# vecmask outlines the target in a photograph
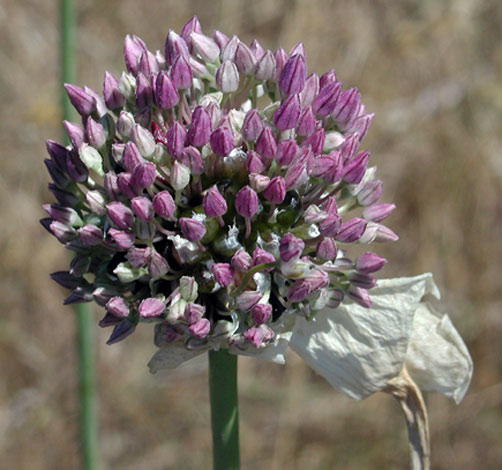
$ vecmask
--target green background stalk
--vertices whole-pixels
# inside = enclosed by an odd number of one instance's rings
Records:
[[[81,440],[82,468],[86,470],[98,470],[98,432],[97,407],[93,353],[93,334],[92,313],[86,304],[78,304],[74,307],[76,318],[76,331],[78,347],[79,369],[80,430]],[[59,0],[61,26],[60,49],[61,59],[61,77],[62,83],[75,83],[75,63],[74,59],[76,22],[73,0]],[[73,108],[62,86],[62,112],[64,120],[72,121]],[[64,133],[65,143],[68,144],[68,139]]]
[[[213,470],[238,470],[240,466],[239,444],[238,409],[237,374],[237,356],[230,354],[225,348],[218,351],[209,351],[209,382],[213,447]]]

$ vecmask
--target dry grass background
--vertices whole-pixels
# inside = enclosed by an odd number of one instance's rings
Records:
[[[127,32],[140,35],[152,49],[161,48],[168,28],[178,29],[195,12],[208,33],[217,28],[249,41],[255,36],[268,48],[289,47],[301,39],[305,42],[310,69],[321,73],[333,66],[343,81],[360,89],[368,109],[377,115],[365,142],[385,184],[384,200],[397,202],[398,210],[388,223],[402,236],[398,243],[383,249],[390,261],[383,275],[391,276],[433,271],[443,294],[443,304],[468,344],[476,367],[470,391],[459,408],[439,396],[429,396],[434,469],[502,469],[502,357],[501,352],[502,178],[502,3],[496,0],[402,0],[349,1],[297,0],[240,1],[226,0],[100,1],[84,0],[79,3],[78,82],[99,89],[105,68],[117,73],[122,69],[122,39]],[[66,266],[66,254],[38,223],[42,203],[50,200],[44,166],[44,139],[60,136],[57,1],[44,0],[3,0],[0,4],[0,426],[1,469],[53,470],[79,468],[73,311],[60,305],[63,294],[47,275]],[[240,381],[242,453],[243,469],[404,469],[408,467],[405,427],[397,406],[389,397],[378,394],[359,404],[334,391],[292,355],[285,367],[241,359]],[[99,384],[103,469],[210,469],[210,442],[205,360],[188,364],[173,373],[150,376],[145,365],[154,350],[148,326],[123,343],[107,348],[104,334],[96,328],[96,356],[99,366]]]

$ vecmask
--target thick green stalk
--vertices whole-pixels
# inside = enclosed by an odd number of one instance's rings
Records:
[[[237,356],[230,354],[226,349],[209,352],[209,381],[213,446],[213,470],[238,470],[240,467],[239,444],[237,374]]]
[[[93,355],[92,318],[91,312],[87,305],[79,304],[75,306],[79,364],[80,431],[81,436],[82,468],[86,470],[98,470],[98,443],[97,432],[98,428],[97,413],[97,406]],[[61,79],[63,83],[74,83],[75,71],[74,53],[76,24],[73,4],[73,0],[60,0],[61,34]],[[71,121],[73,110],[71,104],[62,86],[62,103],[63,119]]]

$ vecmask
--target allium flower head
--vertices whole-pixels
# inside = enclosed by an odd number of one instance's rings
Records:
[[[155,344],[168,353],[154,358],[151,369],[177,364],[177,351],[182,362],[192,353],[225,347],[234,353],[249,354],[281,345],[291,333],[296,319],[311,320],[324,309],[354,302],[365,308],[371,307],[371,289],[376,282],[373,276],[387,261],[369,250],[353,250],[353,245],[397,240],[397,236],[381,223],[396,206],[378,201],[383,189],[374,169],[367,166],[370,153],[359,148],[374,115],[367,113],[356,89],[343,87],[333,70],[321,76],[308,72],[305,52],[301,42],[290,52],[264,50],[256,40],[248,46],[234,36],[230,39],[218,31],[209,37],[194,17],[179,34],[169,31],[163,52],[153,52],[136,36],[125,36],[124,53],[126,70],[118,79],[106,71],[102,97],[86,87],[65,85],[70,99],[82,118],[83,125],[65,123],[71,144],[68,148],[48,140],[46,165],[53,182],[49,185],[58,202],[45,207],[49,216],[41,221],[44,227],[79,257],[67,273],[55,273],[54,279],[72,292],[66,303],[96,301],[107,308],[107,315],[99,325],[114,327],[109,344],[125,339],[140,321],[155,323]]]

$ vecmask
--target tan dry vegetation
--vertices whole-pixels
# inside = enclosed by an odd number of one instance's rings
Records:
[[[501,423],[502,371],[501,337],[502,193],[502,47],[502,3],[495,0],[257,1],[97,1],[85,0],[79,2],[78,83],[100,89],[104,69],[122,70],[121,45],[125,33],[139,34],[151,48],[161,48],[169,27],[177,30],[196,12],[207,32],[217,28],[249,41],[256,36],[268,48],[289,47],[303,39],[311,70],[322,72],[333,66],[344,82],[361,90],[368,109],[378,114],[363,146],[369,149],[385,184],[384,199],[399,205],[389,224],[402,237],[398,243],[381,248],[390,261],[382,275],[393,276],[433,271],[443,294],[443,307],[450,313],[472,352],[476,370],[470,390],[460,408],[441,397],[429,396],[434,469],[502,468]],[[65,268],[67,257],[58,244],[38,225],[42,203],[50,200],[44,166],[44,139],[60,137],[58,66],[58,21],[55,0],[4,0],[0,5],[0,140],[1,144],[0,189],[0,378],[0,467],[7,469],[54,470],[78,468],[78,447],[74,325],[72,310],[60,306],[63,293],[48,277],[48,273]],[[386,396],[376,395],[359,404],[334,391],[291,354],[286,368],[241,359],[240,379],[242,454],[243,469],[404,469],[408,467],[405,428],[397,406]],[[104,469],[209,469],[210,442],[205,360],[195,361],[170,374],[150,376],[145,365],[154,350],[148,325],[123,343],[106,348],[104,332],[96,330],[95,346],[99,372],[102,461]]]

